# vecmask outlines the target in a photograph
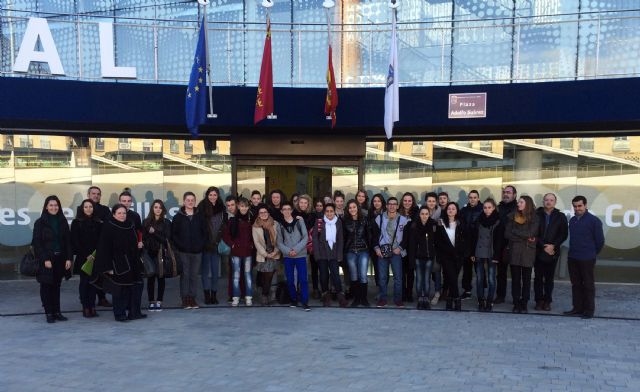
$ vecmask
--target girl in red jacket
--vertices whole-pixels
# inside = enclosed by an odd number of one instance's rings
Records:
[[[233,289],[232,306],[236,307],[239,305],[240,293],[240,282],[241,266],[245,267],[244,268],[246,291],[245,301],[247,306],[252,306],[252,271],[251,271],[254,247],[252,233],[252,228],[249,211],[250,208],[248,199],[242,198],[238,201],[238,213],[229,220],[229,224],[225,226],[224,234],[223,238],[225,242],[231,249],[232,272],[233,278]]]

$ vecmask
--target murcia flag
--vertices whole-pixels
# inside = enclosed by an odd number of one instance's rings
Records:
[[[392,139],[393,123],[399,121],[399,90],[398,67],[397,42],[396,33],[396,12],[395,8],[392,12],[392,33],[388,73],[386,82],[385,99],[385,103],[384,126],[386,135],[388,139]]]
[[[336,111],[338,104],[338,97],[332,62],[332,47],[333,46],[329,45],[328,58],[328,67],[326,76],[327,82],[327,91],[325,103],[325,115],[331,116],[332,124],[332,128],[335,127],[336,121]]]
[[[254,125],[261,121],[274,112],[273,87],[272,62],[271,37],[270,20],[268,14],[267,17],[267,31],[265,40],[261,67],[259,84],[256,99],[254,115]]]

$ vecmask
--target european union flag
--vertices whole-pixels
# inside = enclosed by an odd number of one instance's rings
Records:
[[[186,123],[187,127],[195,138],[198,136],[198,129],[201,124],[205,123],[207,114],[206,86],[206,72],[207,68],[205,39],[206,29],[203,18],[200,28],[196,50],[185,101]]]

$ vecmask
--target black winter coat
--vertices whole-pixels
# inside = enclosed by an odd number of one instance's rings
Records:
[[[442,264],[448,260],[459,260],[469,256],[471,252],[469,250],[469,241],[463,225],[459,222],[456,226],[455,235],[455,246],[452,245],[447,233],[444,225],[438,225],[436,232],[436,248],[439,262]]]
[[[130,285],[141,280],[142,264],[138,253],[137,242],[137,235],[134,224],[128,220],[121,222],[111,218],[108,222],[104,223],[98,244],[92,277],[92,283],[99,287],[103,287],[108,292],[113,292],[113,284],[120,286],[123,285]],[[107,274],[108,271],[113,271],[113,274]]]
[[[95,216],[91,218],[74,219],[71,226],[71,240],[73,252],[76,255],[73,269],[75,274],[81,273],[80,269],[85,262],[88,256],[92,254],[97,248],[101,233],[102,223]]]
[[[46,210],[34,224],[32,243],[36,260],[43,265],[46,260],[53,261],[55,244],[55,233],[50,220],[50,215]],[[58,214],[59,236],[58,242],[60,247],[60,251],[65,261],[73,259],[73,249],[71,243],[71,238],[69,226],[66,218],[62,214]]]
[[[436,238],[437,224],[433,219],[429,218],[425,225],[419,220],[412,222],[409,227],[408,238],[408,258],[411,268],[415,268],[416,263],[416,259],[434,260],[436,256],[435,240]]]
[[[546,223],[546,215],[543,207],[539,207],[536,212],[539,219],[539,228],[537,238],[537,259],[543,262],[551,262],[558,259],[560,255],[560,246],[568,237],[568,221],[565,214],[557,209],[553,210],[550,216],[549,226]],[[544,251],[544,244],[553,244],[555,249],[555,254],[552,256],[548,254]]]
[[[343,220],[344,246],[344,253],[352,252],[357,253],[357,252],[366,251],[370,248],[371,243],[370,238],[369,220],[364,217],[359,220],[354,220],[350,217],[345,217]]]
[[[178,251],[195,254],[200,253],[203,251],[208,235],[205,219],[203,215],[195,210],[193,215],[189,216],[185,213],[185,209],[183,206],[175,216],[171,226],[171,238]]]
[[[161,222],[154,220],[151,222],[145,221],[143,228],[142,241],[145,249],[149,255],[156,255],[161,248],[161,246],[166,244],[171,238],[171,221],[165,218]],[[154,232],[150,234],[150,228],[153,226]]]

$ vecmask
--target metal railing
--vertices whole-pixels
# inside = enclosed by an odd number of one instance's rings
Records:
[[[628,49],[640,43],[640,9],[612,12],[505,18],[400,22],[398,27],[401,86],[412,86],[533,82],[640,76],[640,56]],[[0,75],[114,81],[101,78],[98,23],[109,19],[78,14],[24,13],[0,9]],[[116,64],[137,68],[137,78],[126,82],[186,84],[196,43],[197,21],[112,17],[113,22]],[[386,79],[390,32],[389,23],[333,24],[334,65],[339,87],[381,87]],[[272,33],[274,81],[276,86],[325,87],[327,33],[325,23],[272,23]],[[257,86],[265,30],[264,23],[220,21],[208,23],[213,85]],[[65,70],[65,76],[50,76],[47,64],[32,62],[27,74],[12,71],[29,17],[46,17]]]

